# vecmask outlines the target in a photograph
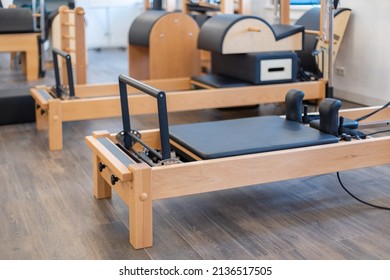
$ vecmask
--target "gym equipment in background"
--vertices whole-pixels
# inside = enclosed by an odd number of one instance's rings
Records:
[[[200,57],[199,52],[196,47],[199,30],[198,26],[194,19],[188,15],[178,12],[169,13],[164,11],[156,10],[148,10],[136,18],[131,25],[129,32],[129,46],[128,50],[129,62],[129,74],[140,79],[151,79],[170,78],[187,77],[200,74],[201,70],[200,65]]]

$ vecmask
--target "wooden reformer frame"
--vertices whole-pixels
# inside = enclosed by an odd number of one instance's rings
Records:
[[[152,86],[167,91],[167,99],[170,113],[189,110],[196,110],[254,105],[266,103],[283,103],[286,92],[291,89],[296,89],[305,92],[305,100],[321,100],[325,98],[326,84],[325,80],[292,83],[225,88],[204,89],[194,90],[190,78],[178,78],[174,79],[160,79],[143,81]],[[69,99],[54,98],[50,93],[51,86],[38,86],[29,90],[36,103],[36,124],[37,130],[48,130],[49,146],[50,150],[61,150],[63,146],[62,139],[62,122],[105,118],[121,116],[118,84],[96,84],[94,85],[75,85],[75,98]],[[134,105],[134,109],[130,114],[135,115],[155,113],[156,109],[153,102],[146,96],[133,89],[129,89],[129,102]]]
[[[349,142],[341,141],[339,143],[238,156],[151,167],[145,163],[136,163],[117,146],[116,134],[111,134],[106,131],[98,131],[86,137],[86,142],[93,153],[93,166],[94,196],[98,199],[110,198],[113,189],[129,207],[129,225],[130,243],[136,249],[153,246],[153,232],[152,209],[154,200],[169,198],[222,190],[316,175],[381,165],[390,164],[390,136],[360,140],[354,140]],[[153,130],[140,131],[143,141],[150,146],[159,149],[160,145],[159,129]],[[378,109],[372,107],[339,111],[340,115],[351,119],[355,119]],[[390,108],[388,108],[371,117],[369,121],[362,121],[360,125],[382,122],[390,122]]]
[[[26,80],[30,81],[39,79],[39,38],[40,34],[35,32],[36,33],[26,33],[4,34],[0,34],[0,38],[1,42],[0,47],[0,52],[9,52],[14,53],[21,52],[22,66],[22,71],[26,76]]]

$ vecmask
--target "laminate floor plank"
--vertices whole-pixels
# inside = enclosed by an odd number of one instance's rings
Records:
[[[100,225],[96,225],[85,230],[86,237],[96,253],[97,253],[98,259],[106,260],[107,259],[120,260],[118,259],[139,260],[151,259],[144,250],[136,250],[132,248],[129,242],[129,233],[128,228],[123,223],[119,222],[109,223]]]
[[[11,240],[4,241],[0,241],[0,260],[37,260],[48,259],[44,252],[43,245],[39,236],[30,236],[28,237]]]
[[[203,259],[202,257],[180,233],[169,223],[169,219],[166,219],[167,213],[159,206],[162,202],[157,201],[153,211],[153,224],[154,228],[153,237],[153,246],[145,250],[151,258],[155,260],[199,260]]]
[[[203,259],[254,259],[254,256],[252,255],[234,239],[204,214],[191,207],[191,205],[185,201],[189,198],[182,198],[180,201],[176,199],[174,204],[171,199],[170,203],[166,203],[160,206],[165,210],[169,212],[164,217],[175,229],[192,247]],[[163,211],[158,208],[159,212]]]

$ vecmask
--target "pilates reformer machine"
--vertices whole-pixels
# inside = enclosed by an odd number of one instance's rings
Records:
[[[291,90],[286,95],[286,116],[266,116],[210,122],[175,125],[169,126],[168,119],[169,104],[165,104],[168,98],[165,92],[126,76],[120,75],[119,80],[123,126],[123,131],[112,134],[106,131],[98,131],[86,137],[86,142],[93,154],[94,195],[97,199],[110,198],[113,189],[129,207],[130,244],[137,249],[153,246],[153,233],[152,210],[154,200],[202,193],[290,179],[381,165],[390,163],[390,136],[375,138],[368,137],[358,129],[367,124],[384,122],[388,124],[390,120],[390,108],[366,108],[346,110],[339,110],[342,104],[338,99],[327,98],[322,101],[319,107],[319,116],[308,116],[302,108],[303,91]],[[134,108],[127,96],[127,86],[139,89],[152,99],[158,109],[159,129],[140,131],[131,126],[129,107]],[[350,121],[371,113],[370,118],[360,122]]]

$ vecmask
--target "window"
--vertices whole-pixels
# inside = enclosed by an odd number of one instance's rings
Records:
[[[319,5],[321,1],[319,0],[290,0],[290,5]]]

